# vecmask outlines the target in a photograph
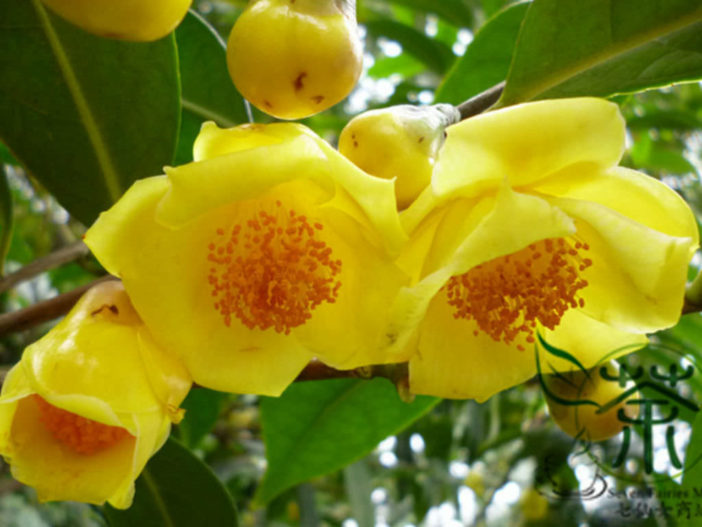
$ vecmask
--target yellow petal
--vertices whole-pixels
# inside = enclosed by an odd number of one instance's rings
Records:
[[[585,302],[584,311],[593,318],[633,333],[653,332],[674,325],[680,317],[685,287],[688,263],[696,247],[696,240],[691,237],[673,237],[651,229],[627,218],[598,203],[560,198],[549,199],[576,220],[577,236],[590,245],[589,255],[593,263],[582,276],[590,283],[579,293]]]
[[[413,393],[439,396],[449,398],[473,398],[481,402],[500,391],[522,383],[537,374],[534,345],[528,345],[523,338],[510,344],[495,341],[482,331],[473,320],[453,318],[454,309],[448,303],[444,293],[439,293],[432,302],[420,329],[417,354],[410,359],[410,388]],[[568,310],[555,331],[545,330],[544,337],[548,343],[570,353],[587,368],[633,351],[645,345],[647,341],[645,335],[633,334],[623,332],[592,319],[577,310]],[[543,373],[572,370],[576,368],[571,362],[541,352]],[[525,347],[524,351],[517,349],[517,343]]]
[[[482,402],[497,392],[524,382],[535,374],[536,370],[532,347],[520,352],[515,346],[497,342],[480,330],[476,337],[473,332],[478,329],[475,321],[453,318],[453,308],[448,304],[444,295],[440,292],[432,301],[421,326],[417,353],[409,361],[410,389],[412,393],[459,399],[472,398]]]
[[[74,500],[97,504],[101,504],[114,494],[126,480],[130,485],[136,476],[132,474],[133,459],[136,439],[128,437],[108,448],[90,455],[78,454],[65,445],[56,440],[45,426],[41,423],[38,407],[31,396],[15,402],[17,406],[11,428],[12,448],[9,458],[14,478],[36,488],[40,500]]]
[[[170,187],[158,207],[156,220],[172,227],[179,227],[203,214],[234,201],[254,198],[275,186],[299,178],[303,178],[324,183],[331,183],[326,176],[328,168],[325,162],[325,157],[314,140],[305,135],[301,134],[289,141],[239,150],[215,157],[173,168],[166,167]],[[330,193],[334,190],[330,184],[325,190]]]
[[[639,172],[623,167],[616,167],[603,171],[591,165],[579,165],[563,171],[548,179],[537,183],[533,188],[536,192],[569,199],[595,202],[645,226],[671,236],[691,238],[698,243],[698,230],[696,221],[690,208],[680,196],[668,186],[656,179]]]
[[[308,129],[295,123],[275,123],[266,125],[256,124],[246,124],[227,129],[220,129],[212,120],[203,124],[193,146],[193,158],[196,162],[262,146],[279,144],[286,140],[293,139],[301,134],[306,134]]]
[[[564,314],[559,325],[553,331],[542,327],[541,332],[544,339],[549,345],[567,352],[576,358],[584,368],[589,369],[611,360],[635,351],[645,346],[649,340],[645,334],[629,333],[603,323],[588,316],[580,309],[570,309]],[[578,367],[568,361],[553,355],[542,352],[543,361],[541,365],[542,373],[549,373],[574,370]]]
[[[171,186],[157,210],[157,220],[171,227],[180,226],[201,214],[234,201],[254,198],[278,185],[296,180],[306,180],[324,190],[330,200],[341,187],[357,204],[363,217],[356,218],[361,223],[368,223],[376,230],[382,244],[390,251],[397,251],[406,240],[396,208],[393,182],[371,176],[359,169],[306,127],[289,123],[279,123],[272,125],[246,125],[230,129],[220,129],[213,125],[205,125],[195,144],[195,154],[202,157],[202,161],[166,169]]]
[[[593,98],[579,98],[542,101],[515,106],[479,115],[447,128],[448,137],[439,155],[439,160],[431,183],[437,195],[459,193],[465,196],[473,196],[500,185],[505,177],[514,188],[529,185],[571,165],[587,161],[604,169],[616,165],[623,153],[625,132],[623,120],[616,104]]]
[[[161,404],[154,394],[142,362],[137,334],[133,328],[110,323],[103,320],[85,320],[77,327],[71,327],[70,317],[66,317],[68,323],[58,326],[44,337],[27,348],[23,359],[30,381],[36,392],[41,393],[47,401],[56,406],[65,408],[91,419],[115,426],[122,424],[115,418],[118,413],[146,412],[161,409]],[[125,379],[129,379],[129,390],[125,390]]]

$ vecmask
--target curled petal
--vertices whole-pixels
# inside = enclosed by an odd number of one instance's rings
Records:
[[[568,166],[582,162],[592,163],[603,169],[617,164],[623,152],[625,132],[624,122],[616,104],[593,98],[548,100],[514,106],[480,115],[449,127],[447,139],[442,149],[432,182],[434,190],[438,196],[457,193],[466,196],[472,196],[499,186],[505,177],[513,187],[530,185],[551,175]]]

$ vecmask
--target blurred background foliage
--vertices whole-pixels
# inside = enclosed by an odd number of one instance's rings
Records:
[[[439,401],[408,427],[380,442],[372,453],[330,474],[307,481],[285,490],[265,505],[254,506],[255,495],[266,467],[261,426],[261,402],[257,397],[225,395],[204,389],[193,389],[184,406],[193,411],[172,434],[214,470],[236,501],[243,526],[389,526],[674,525],[694,525],[697,505],[674,497],[684,490],[677,470],[657,479],[645,473],[641,441],[635,442],[623,467],[603,470],[601,460],[615,457],[621,445],[621,437],[600,443],[588,450],[560,431],[551,421],[537,380],[498,394],[482,405],[473,401]],[[510,2],[503,0],[358,0],[358,17],[365,44],[365,68],[360,83],[348,100],[304,122],[333,143],[349,117],[367,109],[401,103],[428,104],[439,100],[459,103],[505,77],[499,61],[510,60],[511,31],[525,12],[522,6],[501,12]],[[697,82],[617,98],[628,124],[628,151],[623,163],[661,179],[678,191],[702,219],[702,89]],[[4,177],[0,179],[0,200],[12,201],[11,214],[0,217],[0,248],[6,247],[5,273],[80,239],[86,227],[69,215],[40,183],[25,173],[6,148],[0,145]],[[3,464],[0,475],[0,527],[94,526],[107,525],[100,509],[74,503],[37,504],[34,492],[14,481]],[[87,256],[17,286],[0,296],[1,312],[12,311],[89,282],[101,273],[99,265]],[[702,316],[690,313],[676,327],[653,336],[651,347],[627,359],[637,365],[660,364],[662,346],[679,351],[693,364],[702,358]],[[225,39],[246,1],[195,1],[194,7]],[[51,323],[0,338],[0,360],[5,370],[17,361],[24,347],[46,332]],[[497,58],[467,72],[465,81],[442,86],[449,71],[467,67],[458,63],[475,42],[484,56]],[[676,420],[674,440],[681,457],[689,444],[695,418],[693,412]],[[489,45],[480,41],[480,29],[495,15],[502,17],[502,30]],[[665,439],[654,433],[654,467],[668,467]],[[698,380],[679,387],[681,395],[699,403],[702,391]],[[656,497],[633,496],[631,489],[666,489]],[[180,145],[178,160],[187,161],[189,147]],[[255,121],[265,122],[268,118],[254,110]]]

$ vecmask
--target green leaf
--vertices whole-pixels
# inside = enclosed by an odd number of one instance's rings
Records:
[[[126,510],[118,510],[108,505],[102,508],[111,527],[224,527],[237,527],[238,521],[235,506],[230,495],[211,469],[175,440],[169,439],[158,453],[150,460],[141,476],[137,479],[135,497],[132,506]]]
[[[628,153],[637,168],[667,172],[665,173],[679,174],[696,173],[695,166],[683,156],[681,152],[665,146],[662,142],[655,141],[647,134],[636,141]]]
[[[161,173],[163,165],[172,163],[179,123],[179,86],[175,45],[172,36],[150,43],[134,43],[105,39],[88,34],[57,17],[44,8],[39,0],[0,2],[0,138],[35,177],[45,185],[71,214],[86,224],[90,224],[100,212],[113,204],[136,179]]]
[[[404,52],[409,54],[425,64],[425,66],[440,74],[446,71],[455,59],[455,55],[447,45],[437,40],[430,38],[423,33],[407,25],[388,19],[380,19],[376,20],[370,20],[364,23],[369,34],[376,38],[382,36],[398,42],[402,47]]]
[[[191,448],[197,447],[201,441],[211,430],[215,424],[219,416],[224,401],[229,395],[224,393],[200,387],[196,389],[192,389],[181,406],[186,410],[185,416],[178,427],[180,434],[180,438],[185,444]]]
[[[682,481],[682,487],[695,496],[702,488],[702,412],[699,412],[693,423],[692,431],[685,455],[683,476]],[[692,489],[698,489],[696,492]]]
[[[0,277],[4,276],[4,265],[9,249],[10,243],[12,239],[13,215],[13,201],[6,174],[2,164],[0,164]]]
[[[437,90],[435,98],[437,102],[447,102],[453,104],[458,104],[502,81],[506,78],[512,58],[512,54],[522,21],[529,7],[529,3],[518,3],[504,10],[491,19],[479,30],[461,58],[457,60]]]
[[[288,388],[280,398],[261,398],[261,416],[268,468],[257,494],[258,501],[267,502],[284,490],[305,480],[337,470],[369,453],[384,438],[399,431],[431,409],[438,402],[437,398],[420,396],[410,405],[400,400],[393,385],[385,379],[377,378],[369,381],[342,379],[295,383]]]
[[[235,88],[227,70],[226,53],[226,46],[216,31],[199,15],[190,11],[175,32],[179,58],[182,87],[182,119],[183,123],[179,139],[176,164],[182,164],[192,160],[192,145],[202,122],[211,120],[223,127],[231,127],[248,121],[244,99]]]
[[[702,78],[702,3],[698,0],[534,0],[526,15],[518,40],[506,86],[498,105],[503,106],[536,99],[589,95],[602,97],[622,93],[627,93]]]
[[[472,26],[473,20],[473,15],[472,10],[464,0],[390,0],[395,4],[407,6],[419,12],[429,14],[434,14],[459,27],[464,26],[468,27]]]

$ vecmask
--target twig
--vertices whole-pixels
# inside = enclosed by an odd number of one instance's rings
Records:
[[[16,271],[0,279],[0,293],[7,291],[15,285],[19,283],[30,279],[45,271],[49,270],[73,261],[89,253],[88,247],[81,241],[68,245],[42,258],[37,259]]]
[[[486,110],[496,103],[501,95],[505,85],[504,81],[471,98],[457,106],[462,120],[476,115]]]
[[[25,308],[9,313],[0,315],[0,336],[30,328],[38,324],[55,319],[67,313],[82,295],[86,291],[90,288],[99,283],[108,280],[114,280],[115,278],[111,276],[105,276],[90,283],[52,298],[37,303]]]

